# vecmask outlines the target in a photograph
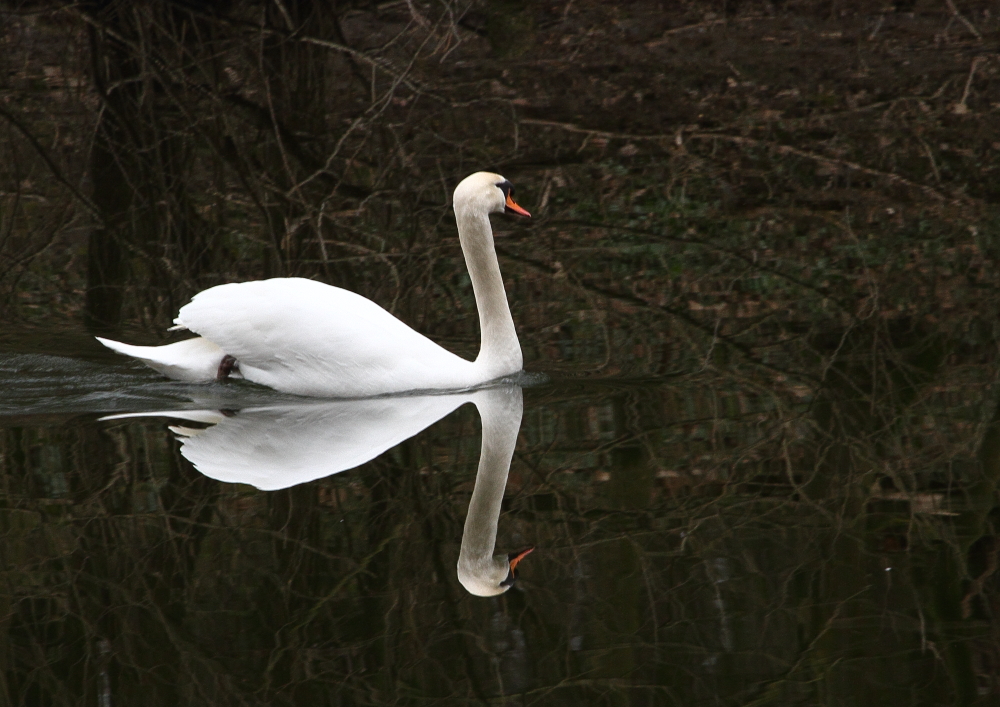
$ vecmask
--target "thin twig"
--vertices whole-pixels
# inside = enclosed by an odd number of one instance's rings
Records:
[[[894,173],[876,170],[848,160],[833,158],[809,152],[787,145],[777,144],[751,138],[713,133],[686,133],[687,137],[697,139],[716,139],[735,144],[773,149],[780,154],[790,154],[823,163],[839,166],[873,176],[886,179],[892,182],[917,189],[939,201],[948,201],[947,197],[934,189],[914,182]],[[967,200],[969,197],[961,197]]]
[[[64,177],[58,167],[50,157],[45,149],[24,125],[12,114],[0,107],[0,115],[16,128],[36,151],[49,168],[55,179],[66,187],[77,200],[103,225],[103,219],[100,211],[96,205]]]
[[[923,139],[918,136],[918,139],[922,146],[927,156],[931,166],[936,182],[940,185],[942,181],[934,156],[928,144]]]
[[[670,29],[665,31],[662,37],[645,43],[646,48],[654,48],[662,45],[670,41],[670,36],[693,30],[700,30],[720,24],[746,22],[764,19],[767,19],[762,16],[748,16],[737,18],[721,18]]]
[[[959,20],[978,40],[982,41],[982,36],[978,30],[962,15],[959,12],[953,1],[954,0],[945,0],[946,4],[952,13],[953,17]]]
[[[953,106],[952,111],[956,114],[962,115],[968,113],[967,101],[974,76],[979,65],[986,57],[978,56],[973,59],[964,89],[963,94],[959,102]]]
[[[885,19],[885,15],[883,14],[879,16],[878,20],[875,25],[868,37],[868,41],[874,41],[879,31],[883,25]]]
[[[684,132],[685,137],[702,140],[717,140],[745,146],[764,147],[774,150],[781,154],[789,154],[827,164],[834,165],[873,176],[878,177],[919,190],[939,201],[948,201],[948,197],[934,189],[914,182],[894,173],[881,171],[847,160],[825,156],[789,146],[756,139],[719,133]],[[578,132],[586,135],[614,139],[661,141],[673,137],[664,134],[644,135],[611,132],[585,128],[573,124],[546,120],[525,118],[519,121],[523,124],[531,124],[557,128],[571,132]],[[969,197],[963,195],[954,197],[955,201],[970,201]]]

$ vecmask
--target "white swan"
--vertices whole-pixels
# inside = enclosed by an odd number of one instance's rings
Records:
[[[343,289],[300,278],[284,278],[220,285],[199,293],[179,311],[175,328],[192,330],[199,337],[159,347],[134,346],[97,337],[101,343],[119,353],[134,357],[169,377],[190,382],[203,382],[234,375],[287,393],[328,397],[359,397],[419,390],[461,390],[521,371],[523,361],[495,251],[489,214],[504,211],[531,216],[512,200],[513,185],[498,174],[479,172],[464,179],[455,189],[453,201],[460,240],[475,295],[481,327],[481,350],[474,363],[464,360],[421,335],[370,300]]]
[[[517,577],[517,564],[534,549],[530,547],[510,554],[494,554],[501,506],[523,413],[522,391],[520,387],[510,386],[481,391],[472,399],[479,411],[482,425],[482,444],[476,479],[465,522],[457,567],[458,579],[466,590],[477,596],[494,596],[510,590]]]
[[[170,427],[180,441],[182,454],[205,476],[222,482],[248,484],[265,491],[284,489],[355,468],[403,442],[468,402],[479,399],[483,390],[455,394],[387,396],[361,399],[297,401],[222,411],[216,409],[155,411],[104,416],[101,421],[145,417],[165,417],[207,425],[204,429],[191,425]]]
[[[181,453],[204,475],[224,482],[250,484],[262,490],[277,490],[318,479],[358,466],[414,435],[469,401],[476,405],[482,422],[482,448],[457,562],[457,577],[466,590],[477,596],[494,596],[509,590],[517,576],[516,566],[533,548],[509,554],[494,554],[501,506],[522,417],[522,389],[517,385],[507,385],[455,394],[437,395],[412,395],[336,401],[302,401],[223,412],[210,409],[128,413],[102,417],[106,420],[161,416],[209,425],[206,429],[189,426],[170,426],[181,442]]]

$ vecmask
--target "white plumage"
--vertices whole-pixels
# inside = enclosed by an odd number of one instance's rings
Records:
[[[360,397],[419,390],[462,390],[521,371],[522,359],[496,256],[488,214],[506,210],[529,215],[510,199],[511,184],[499,175],[480,172],[464,179],[456,189],[453,201],[460,238],[475,293],[482,334],[481,351],[475,362],[466,361],[421,335],[369,299],[343,289],[300,278],[282,278],[217,286],[199,293],[181,309],[174,323],[198,334],[198,338],[158,347],[133,346],[98,338],[106,347],[140,360],[169,377],[187,381],[209,381],[218,378],[225,356],[235,359],[233,374],[287,393],[328,397]]]
[[[264,490],[283,489],[359,466],[420,431],[470,401],[478,408],[482,423],[482,443],[478,469],[466,519],[457,564],[457,578],[472,595],[493,596],[509,590],[517,575],[517,566],[531,548],[508,554],[496,554],[497,527],[510,466],[518,436],[523,408],[521,388],[514,384],[452,394],[388,396],[371,399],[324,401],[301,401],[223,412],[216,410],[181,410],[119,414],[101,418],[107,420],[162,416],[198,423],[209,427],[175,426],[169,427],[181,440],[181,453],[204,475],[224,482],[249,484]]]

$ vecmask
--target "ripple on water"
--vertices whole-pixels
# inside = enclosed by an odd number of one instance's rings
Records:
[[[166,403],[178,408],[223,407],[239,403],[243,405],[275,400],[277,394],[244,381],[228,381],[224,383],[192,384],[164,379],[152,370],[133,363],[111,364],[46,354],[0,353],[0,416],[18,416],[61,413],[102,413],[159,409]]]

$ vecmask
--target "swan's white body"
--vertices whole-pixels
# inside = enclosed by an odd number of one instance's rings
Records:
[[[106,347],[138,359],[169,377],[192,382],[216,380],[225,356],[233,357],[241,377],[287,393],[328,397],[360,397],[420,390],[462,390],[521,371],[522,357],[496,256],[488,214],[510,208],[526,215],[499,186],[510,184],[497,174],[479,172],[468,177],[457,186],[453,200],[460,239],[473,287],[481,324],[481,352],[474,362],[461,359],[412,329],[375,303],[347,290],[295,277],[221,285],[201,292],[180,310],[174,323],[200,337],[160,347],[135,346],[98,338]]]

